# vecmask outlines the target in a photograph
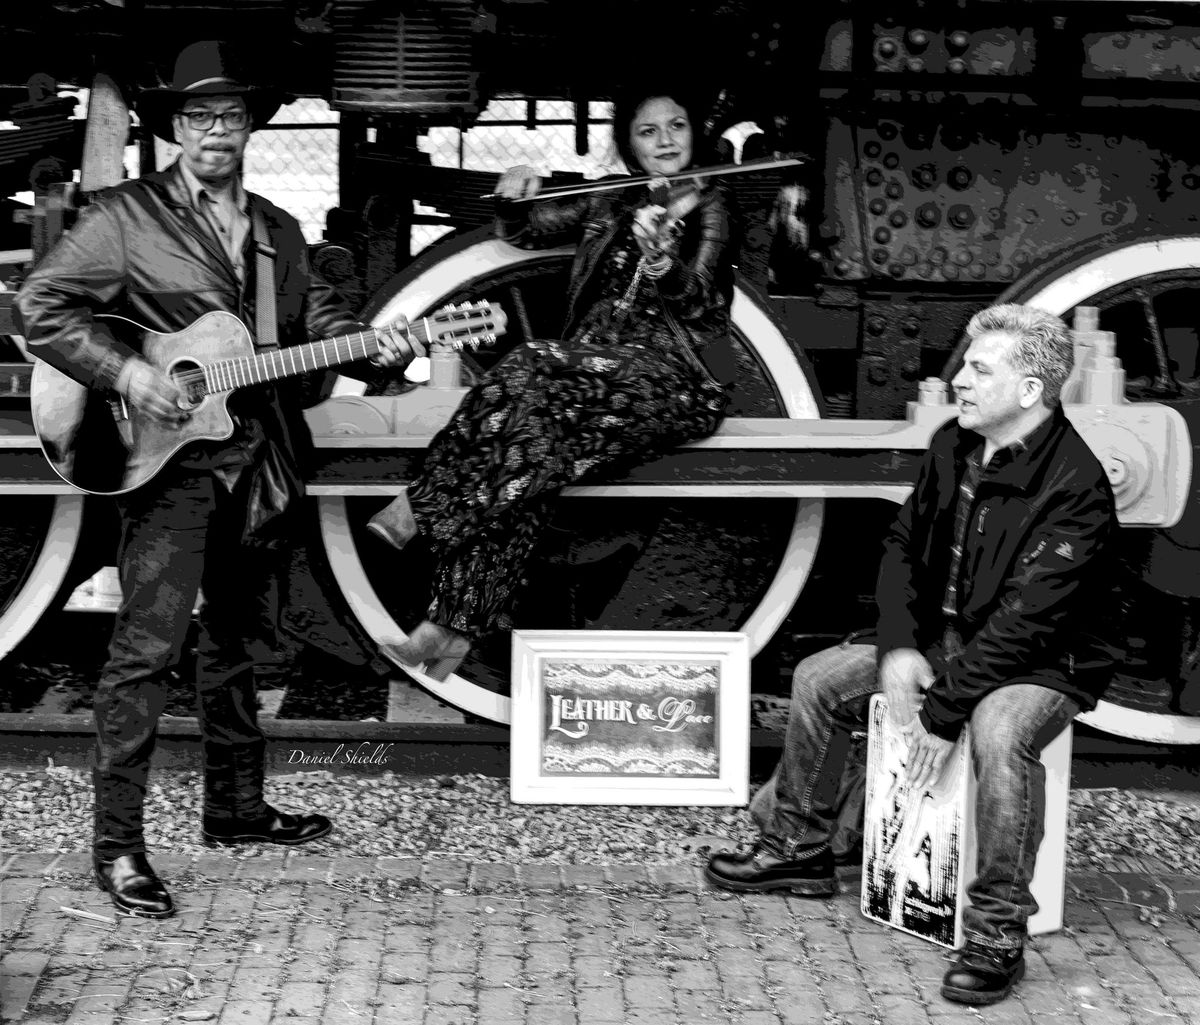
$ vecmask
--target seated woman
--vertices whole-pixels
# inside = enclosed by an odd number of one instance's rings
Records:
[[[526,249],[578,242],[570,277],[563,341],[528,341],[511,352],[470,391],[448,425],[433,439],[418,478],[369,522],[370,529],[399,549],[420,532],[427,537],[435,562],[434,595],[427,616],[401,645],[384,645],[385,654],[406,667],[423,664],[429,676],[444,680],[467,654],[473,641],[492,631],[511,629],[510,610],[528,558],[546,523],[551,502],[562,487],[624,470],[716,430],[724,415],[735,366],[729,334],[733,273],[733,232],[728,202],[721,190],[690,180],[687,189],[650,193],[644,184],[558,201],[528,202],[539,192],[540,178],[530,167],[516,166],[502,175],[497,188],[499,237]],[[656,178],[677,174],[692,165],[696,114],[680,91],[645,89],[616,103],[613,122],[616,147],[627,165]]]

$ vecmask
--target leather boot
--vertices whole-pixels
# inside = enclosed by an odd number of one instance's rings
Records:
[[[996,1003],[1008,997],[1014,985],[1025,975],[1025,964],[1022,949],[998,950],[968,942],[957,955],[957,960],[944,976],[941,991],[943,997],[954,1002],[978,1006]]]
[[[367,527],[380,538],[397,549],[402,550],[419,531],[406,492],[403,488],[395,499],[368,520]]]
[[[93,862],[95,880],[101,890],[108,893],[113,904],[118,911],[130,916],[155,919],[163,919],[174,915],[174,904],[167,890],[150,865],[144,853],[137,853],[106,860],[94,855]]]
[[[407,640],[399,644],[382,643],[380,647],[384,654],[403,668],[411,670],[418,668],[434,680],[443,681],[456,669],[470,651],[471,644],[468,638],[454,630],[424,620],[412,631]]]
[[[829,845],[823,844],[801,848],[794,858],[788,858],[774,842],[762,836],[749,852],[742,854],[717,854],[712,857],[705,869],[705,877],[716,886],[740,892],[761,892],[775,890],[788,890],[795,894],[806,896],[832,896],[837,890],[835,863]]]
[[[280,811],[267,805],[265,814],[253,819],[204,818],[202,832],[204,839],[210,842],[223,845],[260,842],[294,846],[316,840],[329,834],[332,829],[332,823],[326,816],[314,813],[296,815]]]
[[[264,746],[258,743],[235,746],[206,742],[204,748],[204,792],[203,815],[205,821],[219,821],[257,820],[266,816],[269,808],[264,799]]]

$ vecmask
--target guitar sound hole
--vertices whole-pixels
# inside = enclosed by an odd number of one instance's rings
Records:
[[[182,360],[172,365],[170,375],[179,388],[183,397],[182,404],[185,408],[193,408],[201,403],[206,396],[203,369],[201,365],[193,361],[187,360]]]

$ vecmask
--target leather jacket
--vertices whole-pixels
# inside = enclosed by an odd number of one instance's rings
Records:
[[[90,388],[112,389],[125,362],[140,350],[140,338],[120,321],[96,318],[96,314],[115,314],[157,332],[177,332],[213,309],[236,313],[254,333],[256,260],[252,235],[248,233],[245,282],[240,282],[225,249],[193,210],[190,195],[178,164],[106,190],[81,212],[78,220],[31,273],[16,295],[14,310],[31,352]],[[261,210],[275,256],[275,283],[279,345],[283,347],[361,328],[326,283],[312,273],[297,220],[264,198],[249,193],[250,211]],[[303,384],[295,379],[249,389],[232,397],[231,408],[245,424],[233,442],[200,442],[187,446],[178,457],[191,465],[219,464],[233,445],[250,433],[260,464],[269,449],[282,458],[297,485],[306,474],[313,443],[302,413]],[[263,510],[248,509],[248,521],[261,521]],[[263,436],[275,445],[259,444]]]
[[[712,377],[727,387],[733,384],[736,368],[730,334],[730,312],[733,290],[736,235],[730,197],[722,188],[705,188],[696,207],[684,217],[677,258],[668,272],[655,283],[672,331],[700,358]],[[587,195],[573,199],[525,203],[497,202],[497,235],[508,243],[527,249],[548,248],[569,244],[578,246],[571,267],[563,337],[569,339],[592,301],[595,273],[615,238],[646,194],[644,189],[633,187],[620,191]]]

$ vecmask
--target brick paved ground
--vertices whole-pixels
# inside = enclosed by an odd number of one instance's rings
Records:
[[[1013,999],[979,1013],[942,1001],[937,988],[947,963],[941,949],[869,922],[858,914],[855,881],[832,902],[777,896],[734,896],[707,888],[694,868],[472,865],[432,860],[322,858],[300,855],[238,858],[215,854],[197,858],[159,856],[153,861],[172,889],[181,913],[163,923],[122,919],[111,925],[62,914],[60,905],[108,916],[112,906],[89,882],[86,856],[14,856],[3,867],[3,1019],[33,1023],[123,1023],[209,1021],[220,1025],[413,1023],[417,1025],[663,1025],[715,1022],[748,1025],[988,1022],[1000,1025],[1148,1025],[1200,1022],[1200,879],[1144,875],[1077,875],[1070,880],[1066,932],[1036,940],[1029,951],[1029,975]]]

